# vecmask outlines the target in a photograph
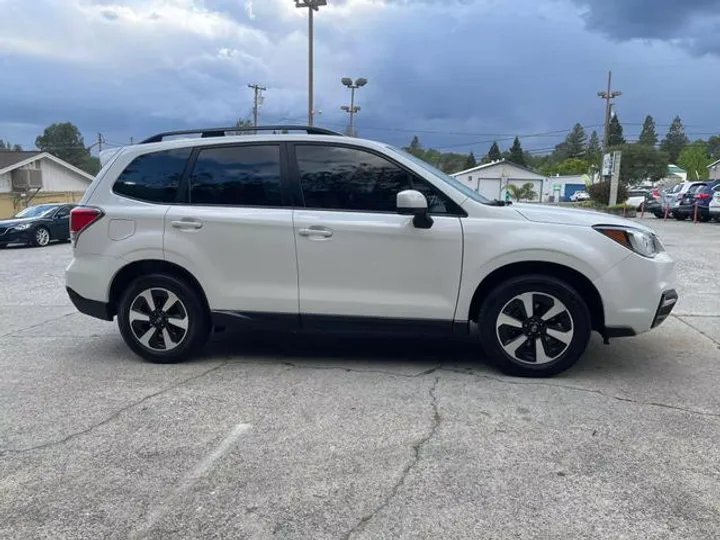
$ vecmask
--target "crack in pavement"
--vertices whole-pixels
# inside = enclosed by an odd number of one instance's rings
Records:
[[[431,402],[432,412],[431,425],[427,434],[419,440],[412,446],[413,454],[411,459],[408,464],[404,467],[398,480],[392,487],[390,491],[377,507],[368,514],[362,517],[354,527],[344,536],[344,540],[348,540],[355,534],[361,532],[370,521],[379,513],[387,507],[397,495],[400,489],[404,484],[411,471],[418,465],[422,448],[435,436],[439,427],[441,420],[438,408],[437,399],[435,392],[440,381],[440,377],[436,377],[434,382],[429,391]]]
[[[305,365],[301,365],[289,362],[282,362],[283,365],[299,369],[322,370],[339,370],[347,372],[362,373],[383,374],[406,378],[417,378],[431,374],[439,370],[443,366],[439,365],[416,374],[407,374],[383,370],[372,370],[358,369],[339,366],[327,366]]]
[[[609,394],[601,390],[539,381],[519,381],[481,374],[470,371],[464,371],[448,368],[441,368],[437,371],[451,372],[474,377],[512,385],[525,386],[543,386],[593,394],[600,395],[606,398],[619,401],[679,411],[706,417],[720,418],[720,413],[687,408],[658,402],[651,402],[638,400]]]
[[[0,338],[15,337],[26,337],[24,336],[17,336],[18,333],[23,332],[29,331],[42,326],[49,323],[55,322],[68,317],[79,312],[76,311],[72,311],[72,312],[64,314],[58,317],[52,318],[30,326],[28,327],[14,330],[6,334],[0,335]]]
[[[125,412],[151,399],[165,393],[181,387],[186,384],[201,378],[229,364],[227,359],[221,363],[199,374],[192,376],[161,390],[154,393],[150,394],[119,409],[104,419],[86,428],[68,435],[62,438],[26,448],[10,448],[3,450],[0,449],[0,457],[9,454],[17,454],[44,449],[55,446],[61,445],[71,440],[86,434],[111,422]]]
[[[681,317],[687,317],[673,314],[671,316],[683,323],[693,330],[699,333],[719,347],[720,347],[720,341],[717,340],[703,331],[686,321]]]

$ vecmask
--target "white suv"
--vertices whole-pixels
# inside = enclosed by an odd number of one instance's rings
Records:
[[[674,264],[653,231],[640,224],[605,214],[533,204],[513,204],[491,201],[426,163],[384,143],[345,137],[319,128],[284,127],[296,134],[234,135],[235,128],[200,131],[201,137],[189,138],[190,132],[161,133],[138,145],[122,148],[111,156],[71,216],[74,257],[65,274],[70,299],[81,312],[109,321],[116,317],[123,337],[132,350],[151,362],[177,362],[199,352],[212,330],[225,328],[405,332],[420,334],[468,334],[476,331],[487,355],[503,370],[519,375],[548,376],[568,368],[583,354],[593,329],[607,339],[644,333],[662,322],[675,305]]]

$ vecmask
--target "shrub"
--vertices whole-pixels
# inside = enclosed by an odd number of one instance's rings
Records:
[[[594,184],[588,187],[587,191],[593,201],[598,204],[607,205],[609,201],[610,191],[610,181],[603,181],[596,184]],[[627,200],[628,196],[627,188],[621,184],[618,187],[617,203],[621,203]]]

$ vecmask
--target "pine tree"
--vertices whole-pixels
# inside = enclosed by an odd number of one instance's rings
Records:
[[[586,155],[586,159],[593,164],[595,164],[599,162],[602,150],[600,144],[599,138],[597,132],[593,130],[590,137],[587,149]]]
[[[497,161],[502,159],[502,154],[496,141],[493,142],[488,152],[487,157],[489,161]]]
[[[516,136],[510,149],[509,154],[509,160],[518,165],[523,166],[527,165],[525,157],[525,154],[518,137]]]
[[[655,123],[653,118],[651,115],[647,115],[644,121],[643,126],[641,133],[639,137],[639,144],[643,144],[649,146],[655,146],[658,141],[658,136],[657,136]]]
[[[617,114],[613,115],[609,125],[608,136],[608,145],[609,147],[625,144],[625,139],[623,133],[623,129],[622,125],[619,120]]]
[[[587,136],[584,129],[581,124],[577,123],[565,139],[565,150],[567,154],[566,158],[580,158],[585,155],[587,148]]]
[[[465,162],[464,168],[465,170],[470,169],[476,166],[477,164],[475,157],[473,152],[471,151],[467,158]]]
[[[676,116],[671,125],[665,137],[661,143],[660,149],[666,152],[669,157],[671,163],[676,163],[683,149],[689,142],[689,140],[685,133],[684,127],[679,116]]]

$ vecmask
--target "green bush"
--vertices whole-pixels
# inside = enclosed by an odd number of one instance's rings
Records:
[[[610,193],[610,181],[603,181],[596,184],[594,184],[588,187],[587,191],[592,201],[598,204],[606,206],[608,204]],[[627,188],[621,184],[618,187],[617,202],[621,203],[627,200],[628,194]]]

